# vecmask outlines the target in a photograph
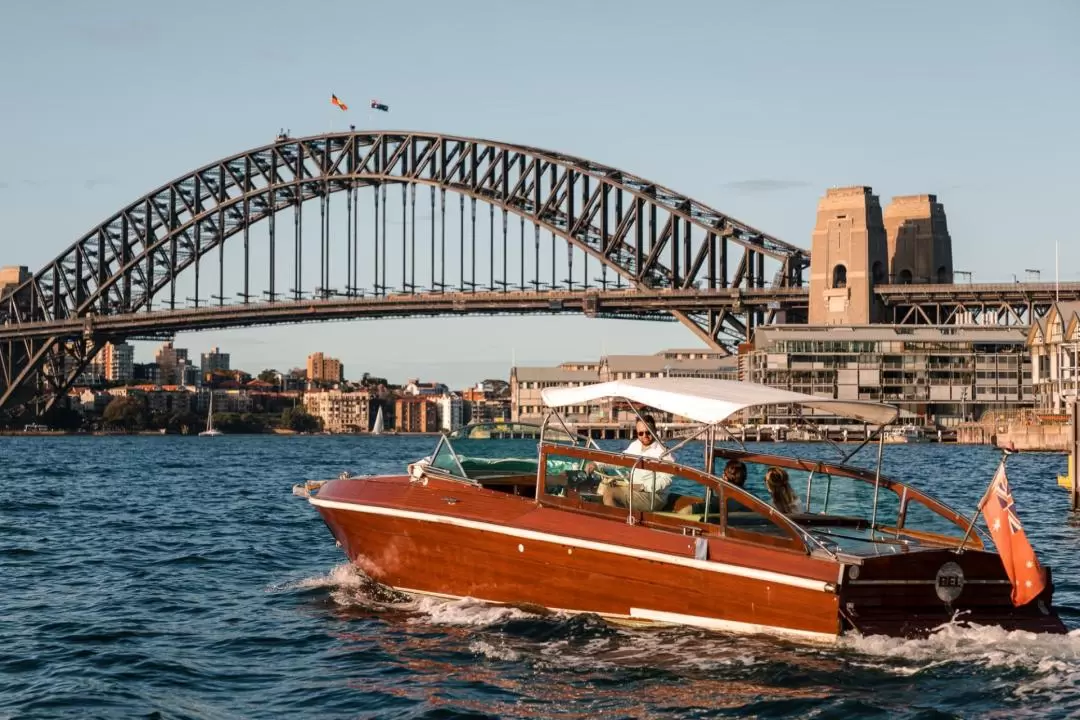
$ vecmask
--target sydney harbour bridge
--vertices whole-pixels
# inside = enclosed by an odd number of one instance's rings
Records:
[[[622,170],[560,153],[508,143],[424,133],[351,131],[299,138],[280,135],[274,143],[213,162],[157,188],[108,217],[0,298],[0,412],[42,412],[63,396],[106,341],[169,337],[182,331],[329,320],[446,315],[578,313],[593,317],[679,321],[711,347],[732,351],[762,323],[806,321],[810,252],[770,235],[705,204]],[[879,285],[874,289],[896,323],[948,324],[959,321],[1026,325],[1054,299],[1054,283],[986,285]],[[1080,295],[1070,283],[1069,300]]]

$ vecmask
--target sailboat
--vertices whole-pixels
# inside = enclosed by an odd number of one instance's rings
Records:
[[[213,427],[213,391],[210,394],[210,399],[208,411],[206,430],[199,433],[199,437],[206,436],[220,436],[224,434]]]
[[[380,405],[378,409],[374,424],[371,430],[371,434],[376,435],[382,434],[384,431],[383,407]]]

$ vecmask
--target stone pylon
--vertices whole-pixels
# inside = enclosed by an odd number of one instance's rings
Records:
[[[816,325],[867,324],[879,320],[880,311],[874,298],[873,285],[885,282],[888,264],[885,233],[879,199],[867,185],[829,189],[819,203],[811,250],[809,324]]]
[[[887,250],[889,261],[889,282],[898,284],[919,283],[953,283],[953,262],[950,238],[944,208],[934,194],[895,196],[884,211],[884,222],[887,234]]]

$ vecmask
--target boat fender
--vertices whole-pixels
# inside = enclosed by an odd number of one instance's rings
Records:
[[[699,537],[695,539],[695,559],[700,560],[708,560],[708,542],[706,538]]]

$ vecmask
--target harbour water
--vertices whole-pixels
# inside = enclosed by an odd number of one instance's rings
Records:
[[[642,631],[613,628],[590,616],[538,615],[471,602],[399,598],[372,590],[348,565],[313,508],[289,492],[293,483],[340,474],[394,472],[433,449],[434,439],[414,437],[160,437],[0,438],[0,718],[105,717],[211,718],[342,717],[400,718],[785,717],[841,718],[1064,717],[1080,714],[1080,629],[1070,636],[1044,636],[950,625],[928,640],[906,641],[876,637],[848,639],[835,648],[682,629]],[[1080,524],[1068,513],[1068,496],[1054,481],[1065,468],[1064,456],[1022,455],[1010,459],[1010,475],[1021,519],[1043,563],[1053,565],[1057,604],[1069,628],[1080,628]],[[990,448],[931,445],[887,446],[885,470],[970,513],[993,473],[999,455]],[[828,452],[830,448],[769,445],[770,450]]]

